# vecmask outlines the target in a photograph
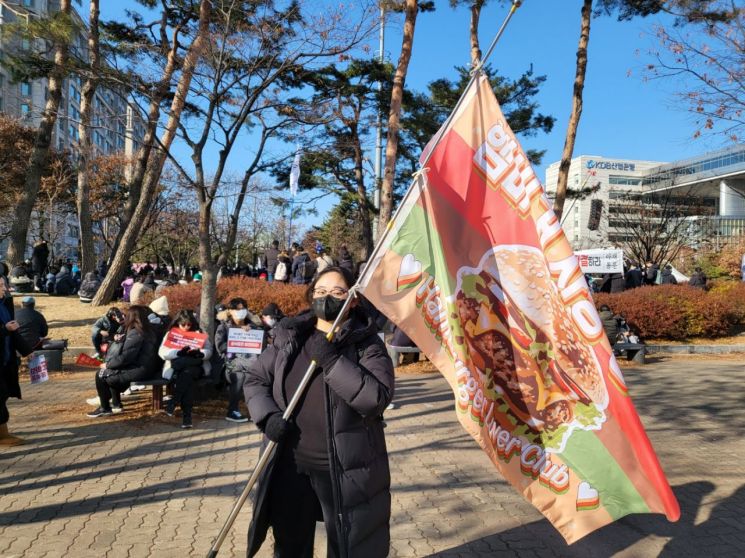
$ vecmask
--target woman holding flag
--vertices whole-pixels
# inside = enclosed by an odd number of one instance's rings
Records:
[[[353,279],[347,270],[330,266],[317,275],[307,290],[306,298],[312,309],[283,320],[277,327],[275,340],[249,368],[244,388],[250,414],[265,436],[264,447],[270,439],[278,444],[274,457],[259,479],[253,518],[249,529],[248,556],[256,554],[265,538],[268,527],[272,527],[276,557],[312,557],[315,523],[323,518],[327,534],[327,557],[383,557],[389,553],[390,475],[381,414],[393,398],[394,386],[393,366],[373,321],[354,300],[332,343],[326,338],[348,296]],[[290,421],[284,421],[282,414],[313,359],[318,366]]]

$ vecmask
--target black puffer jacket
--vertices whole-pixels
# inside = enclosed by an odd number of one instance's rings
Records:
[[[158,343],[154,332],[148,331],[141,333],[136,329],[132,328],[125,335],[123,340],[112,343],[106,355],[106,369],[110,371],[129,372],[133,380],[143,380],[152,378],[160,362],[157,356]]]
[[[394,375],[392,363],[371,319],[361,312],[353,311],[350,318],[342,327],[337,337],[341,355],[325,377],[325,408],[329,446],[328,450],[332,482],[339,501],[336,516],[341,518],[341,553],[346,558],[384,557],[388,555],[390,543],[389,523],[391,506],[389,464],[383,429],[382,413],[394,396]],[[308,310],[294,318],[284,319],[276,329],[275,340],[250,367],[244,387],[249,413],[255,423],[260,424],[272,413],[285,410],[288,403],[284,395],[284,380],[303,344],[314,330],[316,319]],[[259,480],[258,489],[255,493],[254,514],[249,530],[248,556],[253,556],[264,541],[269,524],[266,496],[274,464],[274,458]],[[280,447],[274,456],[282,453]]]
[[[16,355],[16,351],[23,356],[27,356],[31,353],[33,349],[26,341],[21,334],[20,329],[10,333],[5,327],[5,324],[0,321],[0,351],[5,343],[6,338],[10,337],[10,357],[8,361],[4,366],[2,363],[2,353],[0,352],[0,400],[5,400],[11,397],[21,399],[21,392],[19,382],[19,360]]]

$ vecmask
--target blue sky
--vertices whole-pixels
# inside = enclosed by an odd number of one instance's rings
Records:
[[[645,82],[641,73],[648,60],[647,51],[655,46],[651,28],[658,18],[637,19],[630,22],[617,22],[615,17],[603,17],[592,20],[587,78],[584,97],[584,108],[574,153],[631,159],[670,161],[695,155],[722,146],[716,138],[692,139],[694,127],[690,117],[673,96],[675,84],[668,81]],[[547,80],[538,97],[541,111],[558,119],[551,134],[525,139],[524,148],[546,149],[543,165],[536,169],[539,177],[545,179],[545,168],[560,158],[571,104],[581,0],[526,0],[516,13],[489,61],[503,75],[517,77],[532,64],[536,75],[547,75]],[[437,12],[420,14],[417,22],[413,53],[406,85],[413,90],[423,90],[428,82],[441,77],[455,77],[454,66],[469,64],[468,9],[453,10],[445,0],[436,0]],[[493,2],[482,13],[480,32],[482,49],[486,49],[508,11],[507,7]],[[403,15],[392,16],[386,28],[386,57],[395,64],[399,55]],[[102,15],[104,19],[121,18],[125,8],[134,6],[133,0],[124,0],[120,3],[103,2]],[[308,225],[318,223],[335,200],[331,198],[318,205],[320,216],[306,221]],[[373,52],[377,52],[377,36],[369,41]]]

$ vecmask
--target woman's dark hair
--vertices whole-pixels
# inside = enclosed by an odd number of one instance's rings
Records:
[[[245,299],[238,297],[230,300],[228,304],[228,309],[233,310],[239,309],[238,307],[242,305],[244,309],[248,309],[248,305]]]
[[[121,320],[124,316],[121,310],[117,307],[112,307],[107,311],[106,316],[110,319],[111,319],[115,317],[119,320]]]
[[[128,308],[124,320],[124,329],[126,333],[133,328],[139,332],[144,334],[150,331],[150,324],[148,320],[148,315],[152,312],[147,306],[133,305]]]
[[[0,262],[0,266],[2,269],[0,270],[1,274],[7,277],[9,272],[9,270],[8,266],[6,262]]]
[[[199,325],[194,313],[190,310],[186,309],[181,309],[183,310],[178,311],[170,324],[169,329],[176,327],[183,324],[190,324],[190,330],[195,332],[200,330]]]
[[[305,297],[308,304],[312,304],[313,296],[313,292],[319,279],[326,274],[334,272],[342,276],[349,289],[354,285],[354,278],[351,272],[347,269],[335,266],[330,266],[325,268],[315,276],[311,283],[308,286]]]

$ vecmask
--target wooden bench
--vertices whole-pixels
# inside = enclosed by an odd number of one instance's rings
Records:
[[[616,343],[613,347],[614,355],[619,356],[625,352],[627,360],[632,361],[638,364],[645,364],[646,347],[642,344],[636,343]]]
[[[420,354],[421,350],[417,347],[406,347],[394,346],[386,343],[386,347],[389,355],[394,364],[394,368],[399,366],[399,358],[401,354],[409,353],[413,353]]]
[[[157,378],[149,380],[144,380],[133,382],[132,385],[145,386],[152,386],[152,408],[154,412],[159,412],[163,407],[163,388],[165,385],[169,394],[171,390],[169,381],[162,378]]]

